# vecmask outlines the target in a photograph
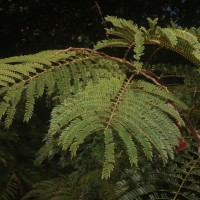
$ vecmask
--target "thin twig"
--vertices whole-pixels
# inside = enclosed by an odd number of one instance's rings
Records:
[[[103,25],[105,26],[106,24],[105,20],[104,20],[102,12],[100,7],[97,1],[95,1],[95,4],[96,6],[100,17]]]
[[[143,69],[143,71],[142,69],[139,73],[146,77],[152,81],[157,85],[163,88],[164,88],[167,93],[170,93],[168,89],[160,80],[157,76],[150,71],[148,70]]]
[[[64,53],[70,51],[76,51],[89,52],[93,54],[94,55],[100,56],[109,60],[116,61],[114,62],[126,64],[127,66],[131,67],[131,68],[136,70],[135,66],[131,63],[122,59],[116,57],[110,56],[102,52],[100,52],[87,48],[83,48],[69,47],[68,49],[60,50],[55,53],[55,56],[60,53]]]
[[[127,60],[127,57],[131,49],[134,47],[135,43],[136,42],[133,42],[126,51],[124,56],[123,59],[123,60]]]
[[[17,182],[18,184],[20,195],[23,196],[25,192],[24,191],[24,187],[20,180],[19,179],[15,172],[15,170],[13,170],[12,173],[12,175],[7,183],[7,187],[9,187],[9,186],[13,180]]]
[[[101,10],[101,8],[98,3],[99,2],[95,1],[95,4],[97,8],[100,18],[105,29],[106,27],[107,29],[107,25],[105,20],[103,16],[103,14]],[[108,34],[106,34],[107,39],[108,38]]]
[[[158,46],[160,47],[157,47],[155,51],[150,55],[144,66],[147,67],[155,54],[162,48],[162,46]]]
[[[188,120],[190,120],[192,116],[192,113],[196,107],[195,104],[195,99],[197,91],[197,90],[196,86],[194,89],[192,101],[193,103],[191,110],[190,109]]]

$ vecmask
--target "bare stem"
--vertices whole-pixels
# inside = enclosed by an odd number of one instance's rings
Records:
[[[95,1],[95,4],[97,8],[99,15],[102,21],[102,24],[105,25],[106,24],[104,19],[103,16],[101,9],[97,1]]]
[[[163,46],[158,46],[160,47],[157,47],[155,51],[151,54],[145,64],[145,67],[147,67],[152,59],[156,54],[162,47]]]

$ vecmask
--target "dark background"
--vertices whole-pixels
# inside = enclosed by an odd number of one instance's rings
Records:
[[[159,24],[164,26],[170,23],[170,20],[176,21],[177,24],[185,27],[200,26],[200,0],[117,0],[104,0],[100,1],[86,0],[7,0],[0,0],[0,58],[5,57],[33,53],[43,50],[50,49],[62,49],[70,46],[91,47],[98,40],[105,38],[105,34],[104,29],[105,25],[101,19],[107,15],[112,15],[133,20],[140,25],[145,25],[147,17],[153,18],[158,17],[159,19]],[[98,6],[101,8],[99,12]]]

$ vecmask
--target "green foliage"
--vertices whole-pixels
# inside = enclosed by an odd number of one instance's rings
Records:
[[[90,78],[97,82],[98,78],[106,76],[107,71],[113,70],[112,68],[117,66],[117,64],[110,62],[105,62],[105,60],[94,56],[85,52],[77,52],[71,51],[67,53],[63,53],[56,55],[56,51],[46,51],[34,55],[15,57],[0,59],[1,69],[2,67],[0,79],[1,84],[0,93],[2,93],[3,98],[0,103],[0,116],[6,116],[5,121],[5,127],[8,128],[12,123],[13,118],[16,112],[17,106],[21,99],[25,103],[24,108],[25,112],[24,117],[24,121],[28,122],[32,115],[33,114],[35,101],[45,93],[49,96],[53,96],[57,95],[61,102],[64,98],[72,93],[78,92],[79,88],[83,87]],[[112,74],[117,72],[111,72]]]
[[[140,199],[149,197],[150,199],[167,198],[178,199],[184,185],[183,195],[189,199],[199,198],[199,183],[195,176],[199,176],[199,161],[194,155],[196,150],[191,149],[192,153],[184,154],[184,158],[180,155],[174,154],[184,131],[192,134],[198,145],[200,144],[198,132],[200,128],[199,121],[200,58],[199,29],[184,29],[172,27],[164,28],[157,25],[158,19],[148,19],[149,28],[140,27],[132,22],[114,17],[105,17],[111,28],[106,29],[109,38],[96,44],[95,50],[85,48],[70,48],[58,51],[46,51],[33,55],[22,56],[0,59],[0,113],[1,123],[8,129],[17,123],[29,122],[32,118],[33,114],[38,112],[38,102],[45,100],[50,107],[51,116],[49,128],[44,138],[44,144],[37,153],[35,163],[42,167],[46,165],[46,160],[50,160],[55,170],[59,176],[51,175],[47,178],[27,184],[27,188],[33,185],[32,190],[23,198],[44,199],[91,199],[84,192],[90,190],[84,186],[87,181],[80,183],[77,179],[87,179],[81,172],[91,177],[92,182],[102,179],[100,183],[101,188],[107,179],[111,178],[120,165],[128,166],[128,162],[137,170],[132,172],[132,180],[137,187],[132,193],[126,187],[122,189],[122,193],[127,192],[121,199],[133,198]],[[13,166],[9,167],[0,183],[2,198],[12,199],[23,196],[16,190],[21,188],[21,183],[26,182],[22,170]],[[172,50],[190,62],[183,65],[155,62],[151,63],[157,52],[164,49]],[[121,47],[125,48],[122,58],[109,55],[96,50],[106,47]],[[7,160],[10,154],[15,155],[12,149],[10,153],[0,147],[0,164],[5,168],[10,165]],[[144,171],[152,174],[144,178],[139,167],[144,158],[147,166]],[[89,169],[87,164],[76,173],[79,160],[85,160],[93,166]],[[173,87],[169,84],[171,75],[177,77],[182,80]],[[166,191],[161,191],[164,184],[156,185],[160,180],[174,185],[166,187]],[[68,174],[63,170],[59,170],[54,166],[55,162],[70,170]],[[16,177],[11,185],[9,181],[11,176],[20,177],[20,183]],[[108,193],[110,186],[102,190],[111,198]],[[91,153],[92,157],[88,155],[82,157],[86,150]],[[106,199],[105,195],[98,195],[98,199]],[[17,135],[15,131],[14,141],[17,145]],[[9,183],[6,188],[1,186],[5,183]],[[68,149],[71,155],[71,161],[69,160]],[[191,176],[190,183],[185,180]],[[193,91],[189,94],[184,92],[188,90]],[[80,192],[71,192],[77,188]],[[159,46],[155,51],[154,45]],[[77,167],[71,166],[70,161]],[[4,134],[0,132],[0,139]],[[192,197],[191,190],[195,191]],[[93,159],[99,160],[93,163]],[[99,169],[103,169],[101,175]],[[115,181],[119,177],[115,175]],[[151,183],[145,184],[146,180]],[[189,140],[190,144],[194,140]],[[87,148],[92,144],[92,148]],[[9,141],[9,137],[5,140]],[[173,167],[173,171],[169,170]]]
[[[101,199],[110,200],[113,194],[109,191],[114,191],[114,184],[112,180],[111,182],[112,177],[106,181],[101,179],[101,170],[102,170],[100,165],[103,160],[104,151],[104,147],[102,143],[100,143],[100,135],[97,135],[92,142],[88,143],[80,150],[78,155],[77,155],[76,159],[70,160],[70,158],[67,154],[61,159],[66,163],[61,163],[65,165],[65,167],[61,169],[63,174],[58,174],[58,171],[52,176],[41,180],[32,186],[30,192],[22,199],[70,199],[70,200],[74,199],[86,200]],[[74,168],[72,171],[72,167]]]
[[[139,27],[135,25],[130,21],[119,19],[115,17],[107,17],[106,19],[114,25],[114,27],[107,30],[107,34],[117,36],[114,40],[114,46],[112,40],[114,39],[108,39],[101,42],[97,43],[95,49],[99,49],[107,47],[128,47],[129,50],[134,47],[134,53],[135,53],[134,57],[137,61],[144,51],[143,44],[152,44],[167,48],[172,50],[183,56],[192,62],[199,67],[200,59],[200,45],[196,36],[197,32],[191,31],[183,30],[172,27],[166,28],[162,28],[159,26],[157,26],[157,19],[154,20],[148,19],[150,29],[148,30],[144,27]]]
[[[144,199],[153,199],[155,200],[160,199],[167,200],[171,199],[175,200],[180,199],[187,199],[196,200],[200,198],[200,165],[200,161],[199,156],[191,150],[181,154],[176,155],[176,159],[165,167],[159,168],[155,162],[154,167],[147,165],[142,167],[126,170],[121,181],[118,182],[118,186],[116,189],[116,193],[117,199],[121,200]]]
[[[53,200],[60,199],[60,200],[65,199],[71,199],[69,198],[75,199],[75,198],[70,195],[70,190],[71,192],[72,188],[68,188],[66,183],[69,183],[67,177],[63,176],[57,178],[51,179],[48,181],[46,181],[40,182],[34,185],[32,191],[24,198],[22,199],[30,199],[30,197],[33,199],[41,199],[45,200],[49,199]],[[71,196],[72,197],[67,198],[67,196]]]
[[[168,116],[169,115],[178,120],[183,125],[185,124],[177,112],[166,103],[170,100],[173,101],[174,97],[163,90],[157,87],[152,84],[141,81],[137,81],[129,83],[121,77],[119,78],[101,79],[93,88],[93,84],[88,84],[84,91],[66,99],[62,104],[54,108],[52,112],[52,118],[48,135],[47,136],[47,141],[51,140],[58,135],[59,135],[58,143],[61,147],[63,151],[70,150],[72,158],[74,157],[79,147],[89,135],[98,132],[98,135],[101,129],[105,136],[104,140],[105,144],[105,162],[102,177],[108,178],[113,168],[114,160],[114,146],[112,132],[116,132],[125,144],[129,153],[131,164],[137,164],[137,151],[134,143],[139,143],[143,148],[144,153],[149,160],[152,160],[153,152],[152,148],[155,148],[165,163],[169,157],[174,158],[173,149],[178,143],[178,137],[180,137],[180,132],[178,128]],[[133,137],[133,146],[130,145],[129,137]],[[182,103],[176,100],[177,105],[182,106]],[[47,147],[47,153],[49,150]]]
[[[14,200],[17,195],[18,197],[18,188],[19,190],[18,184],[16,180],[13,175],[14,175],[14,171],[13,174],[10,168],[11,163],[13,163],[14,157],[11,153],[12,151],[12,149],[19,140],[19,136],[13,131],[7,132],[1,130],[0,139],[0,167],[0,175],[1,179],[0,180],[0,199],[5,200]],[[8,144],[9,146],[11,148],[8,148]],[[6,185],[4,184],[7,183]]]
[[[41,173],[40,169],[33,166],[33,159],[36,151],[39,147],[41,145],[41,141],[45,130],[40,121],[35,115],[29,124],[29,125],[25,126],[19,123],[20,122],[13,124],[10,130],[3,130],[2,125],[0,128],[0,171],[0,200],[12,200],[21,199],[21,197],[25,195],[26,191],[30,188],[33,183],[39,181],[40,179],[46,177]],[[20,118],[19,113],[17,114],[17,121]]]
[[[111,192],[114,188],[113,186],[104,180],[101,180],[100,174],[100,170],[95,170],[93,171],[85,172],[85,174],[81,174],[78,172],[73,172],[72,174],[68,175],[61,175],[55,178],[39,182],[33,185],[32,190],[22,199],[25,200],[29,199],[54,200],[70,200],[74,199],[85,200],[102,199],[109,200],[111,196],[109,193],[109,189]]]

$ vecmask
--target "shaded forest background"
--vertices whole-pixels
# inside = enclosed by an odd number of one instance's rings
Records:
[[[27,1],[21,0],[0,0],[0,57],[9,57],[9,56],[33,53],[43,50],[50,49],[62,49],[71,46],[90,47],[99,40],[105,38],[105,33],[104,29],[105,25],[101,19],[107,15],[112,15],[135,21],[138,25],[145,25],[147,17],[154,18],[158,17],[160,26],[169,24],[170,20],[176,21],[177,25],[184,27],[200,26],[200,0],[156,0],[152,1],[142,0],[103,0],[99,1],[87,0],[76,0],[72,1],[64,0],[31,0]]]
[[[200,0],[100,0],[16,0],[0,0],[0,58],[35,53],[49,49],[64,49],[71,46],[76,47],[87,47],[92,48],[94,44],[98,41],[106,38],[104,17],[110,15],[132,20],[140,26],[147,26],[147,22],[146,18],[159,18],[158,24],[165,27],[170,24],[170,21],[174,21],[176,26],[187,27],[200,27]],[[103,151],[103,144],[100,144],[95,150],[94,147],[98,142],[98,140],[91,145],[84,145],[78,159],[71,160],[70,156],[66,158],[68,163],[65,169],[58,167],[56,158],[44,163],[39,167],[35,167],[33,164],[37,150],[42,146],[42,140],[47,132],[49,125],[50,113],[53,107],[50,99],[46,99],[42,97],[38,101],[35,107],[33,116],[29,123],[23,123],[22,117],[22,113],[17,113],[10,129],[4,130],[3,122],[0,121],[0,153],[4,152],[3,158],[5,157],[5,166],[0,164],[0,196],[6,185],[13,181],[13,177],[20,177],[21,182],[17,182],[16,188],[18,200],[29,191],[33,184],[43,180],[51,179],[58,176],[58,173],[62,174],[66,173],[72,175],[73,187],[80,189],[81,193],[83,189],[87,191],[83,194],[90,199],[102,199],[109,198],[110,193],[101,193],[104,189],[105,183],[100,179],[100,175],[101,166],[100,162],[102,158],[98,152],[100,147]],[[186,63],[187,62],[184,58],[166,50],[161,50],[155,59],[159,64],[159,59],[167,63],[166,59],[179,63]],[[111,185],[118,180],[122,169],[127,167],[123,159],[117,169],[111,181]],[[87,184],[79,185],[75,179],[81,176],[83,180],[90,172],[92,178],[87,180]],[[164,80],[163,78],[163,83],[179,82],[183,83],[183,78],[176,77]],[[199,118],[195,123],[199,125]],[[94,151],[92,156],[88,152]],[[72,174],[77,171],[81,174]],[[78,196],[78,191],[73,193]],[[96,160],[90,158],[93,156]],[[95,170],[100,167],[100,170]]]

